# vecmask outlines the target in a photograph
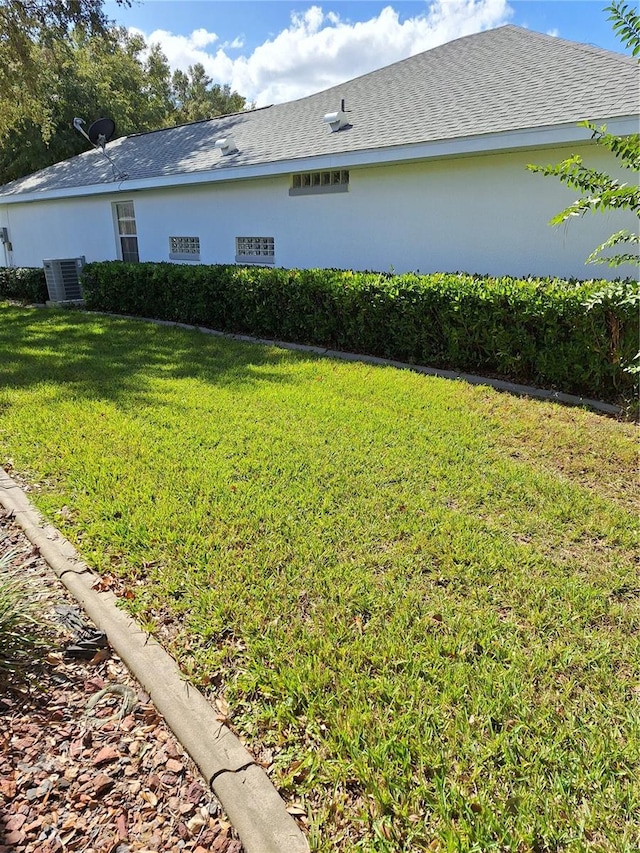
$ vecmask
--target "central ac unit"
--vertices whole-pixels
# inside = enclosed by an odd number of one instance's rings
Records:
[[[85,261],[85,256],[77,258],[43,260],[43,264],[50,302],[55,303],[82,301],[83,297],[79,276]]]

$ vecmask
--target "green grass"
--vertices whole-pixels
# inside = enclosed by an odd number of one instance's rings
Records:
[[[194,681],[229,702],[232,725],[264,761],[282,794],[306,805],[311,846],[317,851],[633,851],[640,845],[640,591],[634,494],[636,455],[634,427],[586,412],[500,395],[487,388],[213,338],[184,330],[63,312],[41,312],[5,306],[0,312],[0,462],[10,463],[34,484],[33,498],[101,573],[114,576],[135,615],[162,638]]]

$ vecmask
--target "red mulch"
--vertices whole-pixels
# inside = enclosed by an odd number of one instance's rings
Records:
[[[13,685],[0,696],[0,853],[52,853],[74,851],[85,853],[146,853],[150,851],[180,851],[184,853],[242,853],[242,847],[219,804],[146,695],[113,653],[98,653],[92,661],[65,660],[61,651],[74,637],[65,628],[50,626],[51,648],[42,668],[36,668],[28,686]],[[73,604],[59,581],[13,521],[0,508],[0,555],[11,553],[12,567],[33,580],[33,591],[44,619],[56,604]],[[90,711],[86,703],[107,683],[127,684],[135,691],[138,701],[132,712],[120,721],[121,696],[108,694]]]

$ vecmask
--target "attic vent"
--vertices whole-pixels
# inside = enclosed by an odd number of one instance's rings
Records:
[[[232,136],[226,136],[228,137],[216,140],[214,144],[216,148],[221,149],[223,155],[228,155],[236,152],[238,149],[234,139]]]
[[[345,102],[343,98],[341,101],[340,109],[335,112],[325,114],[323,121],[329,124],[331,132],[336,132],[350,126],[345,110]]]
[[[83,299],[79,276],[85,261],[84,256],[79,258],[43,260],[43,264],[50,302],[55,303],[78,301]]]
[[[349,191],[349,170],[328,170],[323,171],[304,173],[297,173],[292,175],[292,185],[289,190],[289,196],[343,192]]]

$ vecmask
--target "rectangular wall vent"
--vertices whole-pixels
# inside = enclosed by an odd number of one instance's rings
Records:
[[[49,300],[54,303],[77,301],[81,301],[83,297],[79,276],[85,261],[84,256],[79,258],[57,259],[44,260],[43,263],[49,296]]]
[[[199,237],[169,237],[169,258],[173,260],[181,260],[200,261],[200,241]]]
[[[236,237],[236,253],[235,262],[243,264],[251,263],[266,264],[275,264],[275,242],[273,237]]]

